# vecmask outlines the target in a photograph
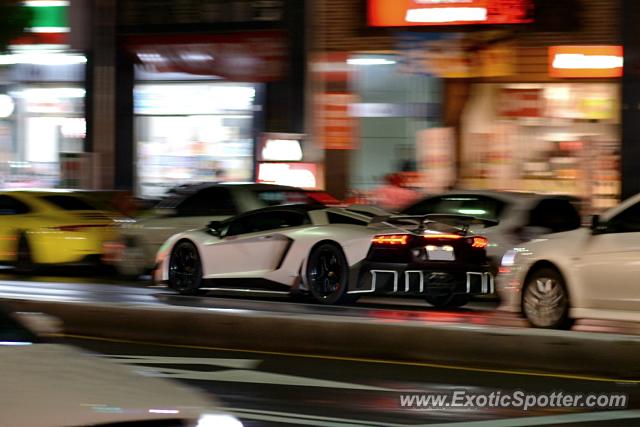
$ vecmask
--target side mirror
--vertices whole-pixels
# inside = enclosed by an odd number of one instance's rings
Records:
[[[608,229],[606,223],[601,222],[599,215],[593,215],[591,218],[591,224],[590,228],[593,234],[599,234],[604,232]]]
[[[207,229],[209,233],[215,236],[220,236],[220,229],[222,222],[220,221],[210,221],[207,225]]]

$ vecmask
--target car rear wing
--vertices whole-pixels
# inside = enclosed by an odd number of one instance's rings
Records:
[[[428,223],[439,223],[455,227],[460,228],[463,233],[467,234],[471,226],[477,225],[481,225],[485,227],[491,227],[499,224],[499,220],[488,219],[465,215],[453,214],[426,214],[424,215],[395,215],[377,216],[371,219],[368,226],[373,227],[383,225],[387,225],[398,228],[404,224],[397,224],[405,221],[415,223],[420,228],[428,228]]]

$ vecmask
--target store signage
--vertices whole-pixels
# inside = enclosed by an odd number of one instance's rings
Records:
[[[533,0],[368,0],[368,25],[378,27],[424,26],[445,25],[492,24],[515,24],[532,22]]]
[[[318,187],[318,168],[316,164],[312,163],[258,163],[257,168],[257,182],[283,185],[296,186],[296,187],[313,189]]]
[[[315,140],[325,149],[354,149],[356,146],[356,139],[358,123],[357,119],[351,116],[350,111],[351,106],[356,103],[357,99],[356,95],[346,92],[318,93],[314,98],[315,110]]]
[[[69,22],[69,0],[31,0],[22,2],[22,7],[28,8],[31,18],[23,36],[11,41],[11,45],[15,47],[34,45],[45,45],[54,48],[61,48],[67,46],[69,42],[70,25]]]
[[[535,118],[543,116],[544,108],[544,90],[541,88],[530,88],[525,89],[515,88],[503,88],[500,93],[498,109],[501,116],[506,117],[526,117]]]
[[[553,46],[549,48],[549,72],[552,77],[563,78],[616,78],[623,76],[623,65],[624,59],[622,46]]]
[[[125,39],[129,49],[134,52],[138,61],[147,71],[158,72],[180,72],[198,75],[219,76],[231,81],[250,82],[266,82],[282,79],[287,61],[286,41],[282,32],[274,30],[255,32],[212,35],[129,36]]]
[[[264,161],[301,161],[303,157],[302,146],[301,142],[304,138],[304,134],[280,133],[263,133],[258,152],[259,160]]]
[[[514,74],[515,48],[504,31],[483,31],[465,34],[461,33],[436,33],[404,32],[399,34],[397,38],[397,44],[400,55],[398,67],[401,72],[430,75],[443,78],[501,77]]]

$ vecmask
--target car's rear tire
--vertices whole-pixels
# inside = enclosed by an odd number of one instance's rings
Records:
[[[572,321],[568,316],[569,309],[570,305],[569,298],[565,282],[559,271],[553,268],[545,267],[531,272],[528,276],[523,287],[522,302],[522,312],[529,322],[536,328],[555,329],[567,329],[571,327]]]
[[[168,283],[169,287],[183,295],[196,295],[202,283],[202,265],[199,253],[196,246],[192,242],[187,240],[177,242],[171,253],[169,262]]]
[[[27,236],[23,233],[19,235],[18,240],[16,252],[15,270],[20,273],[26,274],[35,272],[35,265],[33,261],[31,247],[28,240]]]
[[[353,295],[347,294],[349,275],[349,268],[347,260],[341,248],[336,244],[328,242],[320,244],[310,251],[306,269],[306,279],[311,296],[319,303],[328,305],[335,304],[349,304],[357,301],[357,295]]]
[[[437,308],[445,309],[446,308],[454,308],[461,307],[465,305],[469,302],[470,298],[468,295],[451,295],[428,296],[425,298],[428,303]]]

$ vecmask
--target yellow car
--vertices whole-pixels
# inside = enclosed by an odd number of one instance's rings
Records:
[[[108,214],[96,209],[79,194],[68,190],[9,190],[0,192],[0,263],[14,265],[19,269],[28,270],[37,265],[70,264],[100,261],[104,253],[104,242],[112,241],[116,238],[115,221]]]

